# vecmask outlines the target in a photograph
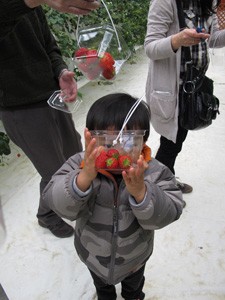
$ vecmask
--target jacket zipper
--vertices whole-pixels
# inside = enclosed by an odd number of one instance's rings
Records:
[[[113,276],[115,263],[116,251],[116,242],[118,234],[118,208],[117,204],[118,200],[118,185],[116,188],[117,191],[115,197],[113,211],[113,226],[112,241],[111,250],[112,248],[111,254],[111,258],[109,270],[109,274],[108,279],[109,277],[109,283],[111,284],[113,281]]]

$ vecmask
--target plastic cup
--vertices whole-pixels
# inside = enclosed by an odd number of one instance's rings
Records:
[[[55,109],[60,110],[67,113],[74,113],[79,107],[82,101],[78,96],[75,101],[71,102],[67,102],[66,100],[67,96],[63,91],[59,90],[56,90],[47,101],[50,106]]]

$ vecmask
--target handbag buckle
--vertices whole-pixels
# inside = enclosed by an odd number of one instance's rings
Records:
[[[192,94],[195,91],[196,85],[194,80],[187,80],[183,82],[183,91],[188,94]],[[192,79],[192,74],[193,76],[192,69],[192,60],[185,62],[185,68],[187,73],[189,73],[189,78],[187,79]]]
[[[195,82],[193,81],[187,81],[183,83],[183,88],[184,92],[188,94],[192,94],[195,90]]]

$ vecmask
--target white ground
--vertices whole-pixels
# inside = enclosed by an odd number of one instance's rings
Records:
[[[215,80],[215,93],[220,100],[220,115],[209,128],[200,131],[190,132],[176,164],[177,175],[184,181],[192,185],[194,189],[192,193],[184,196],[187,205],[180,219],[169,226],[156,232],[154,253],[147,264],[145,291],[147,300],[221,300],[225,298],[225,157],[225,50],[216,50],[211,56],[211,63],[208,75]],[[49,231],[39,227],[35,216],[37,211],[39,194],[39,175],[26,157],[15,145],[11,145],[13,152],[8,161],[8,165],[0,168],[0,193],[6,228],[6,238],[0,249],[0,283],[5,290],[10,300],[95,300],[95,291],[89,273],[76,255],[73,244],[73,238],[59,239],[53,236]],[[77,129],[83,134],[85,123],[85,116],[92,102],[101,96],[114,91],[125,91],[135,96],[140,96],[144,94],[148,60],[145,56],[143,50],[139,50],[136,64],[126,64],[113,85],[100,85],[90,82],[79,89],[83,94],[83,102],[78,111],[73,115]],[[148,143],[155,155],[159,142],[159,136],[153,129]],[[118,284],[118,300],[121,300],[120,288]],[[17,152],[21,153],[21,158],[16,156]],[[0,130],[2,125],[0,121]]]

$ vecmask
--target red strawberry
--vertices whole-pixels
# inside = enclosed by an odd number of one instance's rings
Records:
[[[104,55],[100,60],[100,65],[103,69],[105,66],[110,66],[114,65],[115,62],[113,58],[110,53],[106,52],[105,51]]]
[[[131,157],[127,155],[124,155],[120,156],[118,160],[119,166],[121,169],[126,169],[130,168],[132,161]]]
[[[88,49],[83,47],[81,48],[79,48],[79,49],[75,51],[74,55],[75,57],[79,57],[86,56],[88,52]]]
[[[119,151],[116,149],[111,148],[111,150],[110,148],[107,152],[107,154],[109,157],[113,157],[117,159],[118,159],[119,155]]]
[[[95,161],[95,165],[97,169],[105,169],[106,167],[106,161],[108,157],[106,151],[102,150],[98,156],[97,157]]]
[[[100,61],[99,60],[99,59],[97,51],[98,50],[90,49],[88,50],[86,56],[87,54],[87,63],[89,64],[93,64]]]
[[[115,67],[113,66],[109,67],[108,67],[103,70],[102,74],[105,78],[105,79],[109,80],[114,78],[115,74]]]
[[[114,66],[115,62],[113,58],[110,53],[106,52],[105,52],[104,56],[100,59],[100,65],[103,71],[102,70],[102,75],[108,80],[112,79],[115,75],[115,68]]]
[[[107,169],[114,169],[118,168],[118,160],[114,157],[108,157],[106,160],[106,165]]]
[[[82,65],[82,67],[86,77],[90,80],[93,80],[98,78],[102,70],[100,66],[99,65],[99,59],[97,51],[98,50],[90,49],[87,52],[87,54],[85,62],[85,66],[84,69]]]

